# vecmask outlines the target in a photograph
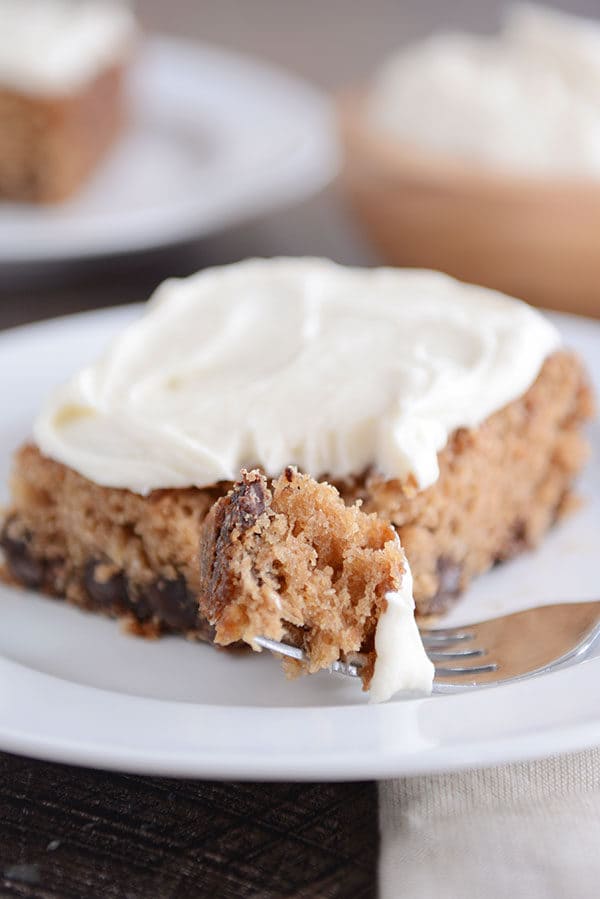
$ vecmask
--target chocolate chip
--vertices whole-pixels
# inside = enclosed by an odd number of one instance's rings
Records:
[[[31,588],[40,588],[44,582],[46,570],[44,562],[34,557],[26,541],[9,538],[5,531],[0,540],[0,544],[4,551],[8,568],[16,580]]]
[[[106,570],[107,563],[100,560],[91,560],[86,566],[84,572],[84,585],[90,598],[97,606],[117,612],[130,611],[141,623],[153,618],[172,630],[186,630],[194,628],[197,624],[197,605],[187,589],[184,579],[171,580],[161,577],[152,584],[142,588],[131,586],[123,572],[118,571],[107,577]]]
[[[153,614],[169,627],[175,630],[187,630],[195,628],[198,624],[198,607],[195,599],[188,589],[184,578],[180,576],[177,580],[160,578],[145,588],[141,596],[141,600],[146,602],[152,610]]]
[[[254,525],[259,517],[264,513],[267,503],[267,489],[265,480],[261,479],[248,482],[244,482],[236,488],[230,498],[230,512],[231,524],[237,526],[242,533]]]
[[[437,559],[436,572],[438,576],[438,590],[435,598],[446,599],[453,599],[460,595],[462,591],[461,583],[462,567],[461,565],[443,556]]]
[[[145,596],[131,590],[127,590],[126,607],[133,613],[137,620],[143,623],[147,621],[153,617],[153,610],[150,604],[145,597]]]
[[[86,564],[84,572],[84,586],[91,600],[98,605],[107,608],[120,609],[127,605],[127,583],[124,574],[118,571],[107,577],[102,569],[107,567],[107,563],[97,560],[91,560]]]
[[[501,550],[494,559],[495,563],[500,563],[509,559],[519,554],[528,548],[527,530],[525,522],[521,519],[517,519],[513,524],[509,536]]]

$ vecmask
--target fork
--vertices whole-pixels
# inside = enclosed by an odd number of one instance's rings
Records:
[[[427,653],[435,667],[433,693],[453,693],[475,688],[509,683],[551,671],[582,656],[589,650],[600,634],[600,601],[546,605],[461,627],[426,629],[419,630]],[[264,649],[301,661],[307,657],[301,648],[260,636],[253,641]],[[362,662],[359,653],[352,662],[336,661],[327,670],[352,677],[360,677]]]

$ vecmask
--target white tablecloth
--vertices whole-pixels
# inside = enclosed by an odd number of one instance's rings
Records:
[[[568,899],[598,899],[600,895],[600,748],[531,763],[522,763],[447,775],[427,776],[382,782],[379,786],[381,840],[380,889],[382,899]]]

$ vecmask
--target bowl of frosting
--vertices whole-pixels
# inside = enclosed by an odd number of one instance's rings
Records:
[[[464,280],[497,288],[539,305],[600,316],[600,23],[539,7],[521,4],[508,10],[498,34],[487,36],[440,32],[403,49],[381,66],[367,91],[349,93],[340,99],[340,121],[345,157],[342,179],[347,194],[372,241],[389,264],[439,269]]]

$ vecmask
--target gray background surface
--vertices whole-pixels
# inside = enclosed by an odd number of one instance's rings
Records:
[[[508,3],[503,0],[208,0],[137,0],[136,7],[143,22],[152,28],[177,34],[184,34],[259,55],[285,66],[327,88],[336,88],[365,78],[383,57],[404,43],[438,28],[453,27],[483,32],[495,30]],[[600,0],[556,0],[540,4],[577,14],[600,17]]]

